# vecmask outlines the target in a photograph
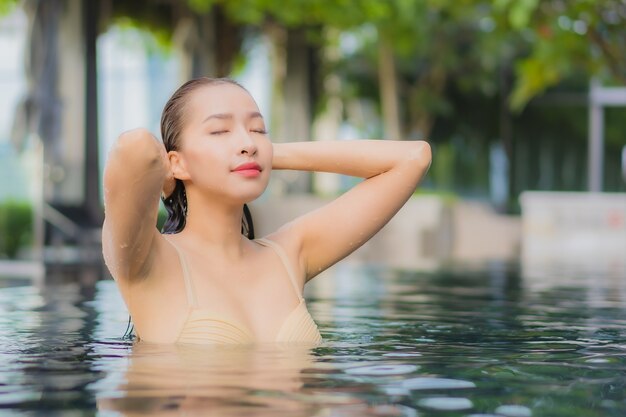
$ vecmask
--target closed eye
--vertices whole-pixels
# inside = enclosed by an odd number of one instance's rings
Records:
[[[215,131],[211,131],[210,134],[213,135],[219,135],[224,134],[230,132],[227,130],[219,130]]]
[[[268,133],[267,130],[263,129],[253,129],[252,132],[262,134],[266,134]]]

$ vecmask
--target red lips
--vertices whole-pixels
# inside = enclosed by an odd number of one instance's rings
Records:
[[[236,167],[233,171],[253,170],[261,171],[261,168],[259,164],[252,162],[248,162],[250,163],[245,163],[240,165]]]
[[[247,177],[254,177],[260,175],[261,169],[260,165],[254,162],[250,162],[239,165],[232,171]]]

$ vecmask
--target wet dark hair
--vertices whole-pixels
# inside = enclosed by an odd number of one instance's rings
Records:
[[[189,95],[198,88],[207,86],[228,84],[237,86],[247,91],[243,86],[230,78],[216,78],[202,77],[187,81],[176,90],[165,105],[161,119],[161,135],[166,151],[175,151],[179,149],[180,136],[185,122],[184,113]],[[162,233],[169,234],[179,233],[185,227],[187,211],[187,198],[184,183],[176,178],[175,188],[172,194],[162,199],[167,213],[167,218],[161,230]],[[241,232],[250,239],[254,239],[254,231],[252,217],[248,206],[244,203]]]

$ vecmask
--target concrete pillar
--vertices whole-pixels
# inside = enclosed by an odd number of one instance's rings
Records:
[[[84,70],[84,85],[83,97],[85,114],[83,162],[84,181],[83,188],[84,192],[83,199],[83,206],[92,226],[99,226],[103,220],[103,211],[100,201],[100,183],[98,123],[97,50],[96,46],[99,29],[99,12],[100,0],[82,0],[83,10],[83,19],[82,24],[85,55]]]
[[[267,24],[264,31],[270,42],[271,78],[271,115],[269,123],[272,139],[279,142],[305,141],[310,139],[311,126],[312,122],[311,113],[311,67],[314,63],[311,47],[307,41],[305,32],[301,30],[291,30],[276,24]],[[280,195],[288,193],[304,193],[311,190],[311,173],[285,170],[274,172],[269,192],[275,195]]]
[[[85,155],[85,124],[86,114],[85,69],[86,64],[83,31],[83,0],[65,0],[57,3],[63,9],[59,17],[58,38],[56,47],[57,59],[57,92],[60,105],[60,131],[57,138],[43,138],[46,149],[44,159],[44,198],[46,202],[65,205],[82,205],[85,198],[85,175],[84,171]],[[49,150],[54,149],[54,156]]]
[[[589,106],[589,129],[588,152],[588,191],[594,192],[598,192],[602,191],[603,185],[603,169],[604,157],[603,153],[604,147],[604,114],[602,105],[596,99],[596,92],[599,87],[599,81],[595,79],[590,83]]]
[[[285,114],[284,120],[286,137],[284,139],[288,141],[307,141],[311,139],[311,131],[312,117],[311,104],[312,100],[311,93],[311,70],[314,64],[312,57],[312,49],[306,38],[305,30],[288,30],[286,42],[286,70],[284,86]],[[287,181],[287,192],[298,193],[311,191],[311,174],[307,172],[286,172],[284,177]]]

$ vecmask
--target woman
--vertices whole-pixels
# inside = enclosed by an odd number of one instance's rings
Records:
[[[431,159],[429,146],[423,142],[366,141],[316,142],[272,144],[267,135],[263,118],[253,98],[244,88],[231,80],[202,78],[187,82],[176,91],[165,106],[161,123],[163,144],[143,129],[122,134],[110,153],[104,174],[105,220],[103,227],[103,251],[107,265],[118,285],[132,317],[138,337],[146,342],[209,344],[271,342],[319,342],[321,338],[302,298],[303,286],[311,279],[358,248],[383,227],[408,199],[427,170]],[[361,177],[365,180],[329,204],[294,220],[262,239],[251,240],[249,216],[244,216],[244,205],[260,196],[267,186],[272,169],[321,171]],[[155,228],[161,192],[169,214],[163,235]]]

